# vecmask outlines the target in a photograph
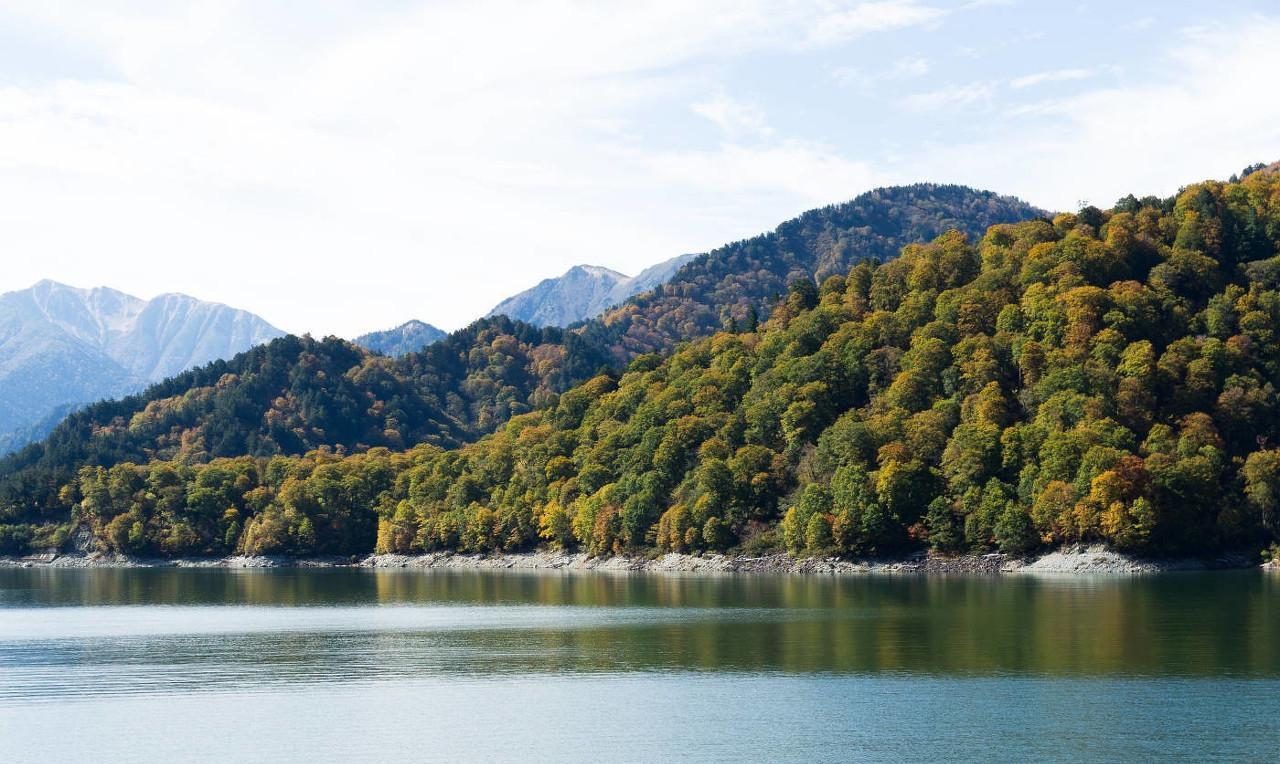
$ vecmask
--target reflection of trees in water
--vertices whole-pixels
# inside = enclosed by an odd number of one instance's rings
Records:
[[[913,672],[951,674],[1152,675],[1279,674],[1280,580],[1252,572],[1173,575],[1116,579],[1055,579],[924,576],[824,578],[748,576],[730,577],[341,570],[38,570],[0,571],[0,590],[23,592],[44,604],[325,606],[378,605],[457,605],[426,625],[384,629],[354,613],[349,627],[327,623],[315,631],[113,638],[84,651],[83,645],[52,646],[43,659],[70,664],[190,664],[197,680],[203,667],[221,666],[204,680],[237,682],[271,677],[299,681],[447,673],[476,675],[557,672],[651,671]]]

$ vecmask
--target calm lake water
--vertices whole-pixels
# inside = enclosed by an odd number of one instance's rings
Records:
[[[347,570],[106,570],[0,569],[0,762],[725,761],[1274,761],[1280,754],[1280,576],[1254,571],[1173,574],[1130,578],[865,577],[841,579]]]

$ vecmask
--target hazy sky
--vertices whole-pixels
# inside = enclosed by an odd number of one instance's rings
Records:
[[[796,2],[675,0],[599,2],[324,2],[0,1],[0,292],[50,278],[80,286],[109,285],[144,297],[175,290],[253,310],[287,331],[349,335],[418,318],[452,329],[480,315],[502,298],[581,262],[632,272],[659,260],[759,233],[810,207],[844,200],[877,185],[917,181],[961,182],[1017,195],[1047,208],[1074,208],[1082,200],[1106,206],[1127,192],[1169,194],[1188,181],[1227,176],[1252,162],[1280,160],[1280,7],[1274,2]]]

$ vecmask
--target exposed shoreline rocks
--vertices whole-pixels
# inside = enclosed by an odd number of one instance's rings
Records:
[[[519,571],[590,571],[689,574],[786,574],[811,575],[904,574],[1018,574],[1047,575],[1142,574],[1179,570],[1202,570],[1252,567],[1257,565],[1244,555],[1229,555],[1214,559],[1144,559],[1127,556],[1099,545],[1066,547],[1027,560],[998,554],[947,556],[919,553],[905,558],[853,560],[830,557],[793,558],[783,553],[758,556],[713,554],[697,555],[670,553],[656,557],[599,557],[549,550],[493,555],[476,555],[446,552],[411,555],[387,554],[358,557],[295,558],[286,556],[202,558],[143,558],[97,553],[40,554],[23,557],[0,557],[0,567],[85,568],[141,568],[164,567],[195,568],[336,568],[514,570]]]

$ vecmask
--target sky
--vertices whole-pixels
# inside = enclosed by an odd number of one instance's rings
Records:
[[[450,330],[465,325],[513,293],[583,262],[634,274],[654,262],[758,234],[809,208],[844,201],[877,186],[924,181],[961,183],[1011,194],[1051,210],[1108,205],[1127,193],[1169,195],[1185,184],[1280,159],[1280,6],[1273,2],[1086,2],[901,0],[796,2],[757,0],[338,2],[316,0],[229,2],[0,0],[0,292],[48,278],[82,287],[106,285],[143,297],[177,291],[251,310],[289,332],[350,336],[417,318]]]

